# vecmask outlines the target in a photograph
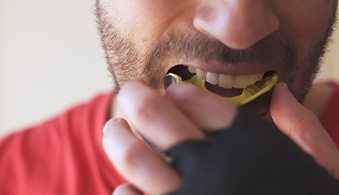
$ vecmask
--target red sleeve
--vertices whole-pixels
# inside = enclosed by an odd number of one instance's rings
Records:
[[[320,120],[325,128],[326,129],[336,145],[339,149],[339,85],[335,83],[331,82],[333,83],[328,83],[333,89],[333,91],[330,99],[320,117]]]
[[[58,117],[43,124],[9,136],[0,141],[0,195],[19,195],[23,194],[36,195],[51,195],[56,194],[60,195],[87,194],[96,195],[112,194],[113,189],[122,182],[122,178],[116,172],[103,151],[101,144],[102,128],[108,117],[109,109],[112,98],[112,94],[99,96],[88,104],[79,105]]]

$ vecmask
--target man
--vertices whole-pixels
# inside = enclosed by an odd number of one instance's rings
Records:
[[[303,151],[312,157],[319,166],[327,170],[329,177],[339,178],[339,155],[336,145],[339,141],[336,136],[337,126],[328,115],[335,115],[339,110],[327,108],[333,104],[333,97],[338,96],[332,84],[311,85],[333,28],[337,4],[337,0],[300,0],[296,1],[264,0],[229,0],[183,1],[128,0],[124,1],[102,0],[97,2],[97,12],[99,27],[110,70],[116,77],[116,92],[112,95],[101,96],[88,105],[82,105],[47,123],[7,138],[0,143],[1,158],[0,165],[2,171],[0,189],[1,194],[109,194],[114,190],[114,194],[166,194],[177,190],[188,184],[178,172],[178,167],[174,168],[144,142],[142,136],[161,153],[187,141],[207,141],[211,132],[218,134],[217,130],[229,128],[239,120],[241,125],[246,123],[237,105],[224,98],[239,95],[254,77],[256,81],[263,78],[255,75],[276,74],[279,80],[271,97],[267,92],[245,106],[263,118],[272,119],[281,132],[285,134]],[[175,84],[164,90],[164,80],[167,73],[178,69],[177,73],[183,76],[189,70],[206,82],[207,91],[188,84]],[[100,146],[101,135],[98,131],[109,118],[115,118],[106,123],[103,134],[103,144],[107,154],[116,169],[111,167]],[[258,124],[269,124],[260,119]],[[118,93],[118,85],[122,86]],[[286,162],[294,161],[286,158]],[[108,106],[112,106],[110,112]]]

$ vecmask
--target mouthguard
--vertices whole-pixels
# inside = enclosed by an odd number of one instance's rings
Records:
[[[245,105],[271,90],[276,84],[278,80],[278,74],[274,73],[270,75],[265,77],[261,80],[256,82],[255,84],[248,86],[244,88],[242,93],[238,96],[224,98],[226,99],[240,105]],[[168,73],[165,79],[165,86],[167,87],[170,85],[174,83],[187,82],[197,86],[208,91],[205,80],[201,80],[195,75],[189,79],[187,80],[183,80],[182,77],[174,73]]]

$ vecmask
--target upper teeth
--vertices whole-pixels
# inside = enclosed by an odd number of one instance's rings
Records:
[[[263,79],[264,73],[259,73],[247,75],[237,75],[233,76],[233,75],[220,74],[209,72],[207,72],[203,70],[189,66],[188,69],[192,74],[196,74],[197,76],[200,80],[204,80],[209,83],[213,85],[217,85],[222,88],[244,88],[257,82],[258,81]]]

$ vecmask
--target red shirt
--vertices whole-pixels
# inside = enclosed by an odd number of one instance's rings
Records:
[[[115,186],[119,185],[123,180],[114,169],[104,152],[101,144],[103,127],[108,117],[109,110],[112,99],[112,94],[105,94],[97,97],[89,103],[77,106],[57,117],[42,124],[11,135],[0,141],[0,195],[73,195],[77,194],[82,195],[111,195]]]
[[[89,103],[77,106],[57,117],[42,124],[11,135],[0,141],[0,195],[21,195],[25,194],[30,195],[73,195],[77,194],[86,195],[111,195],[115,187],[123,182],[123,178],[118,174],[106,156],[101,145],[102,129],[107,119],[112,98],[112,94],[105,94],[97,97]],[[339,116],[339,85],[334,85],[335,89],[329,102],[320,118],[323,124],[339,147],[339,121],[336,116]]]
[[[325,128],[331,137],[338,148],[339,148],[339,99],[339,85],[335,83],[329,83],[329,85],[333,87],[333,91],[328,103],[327,104],[324,109],[324,110],[319,118]]]

